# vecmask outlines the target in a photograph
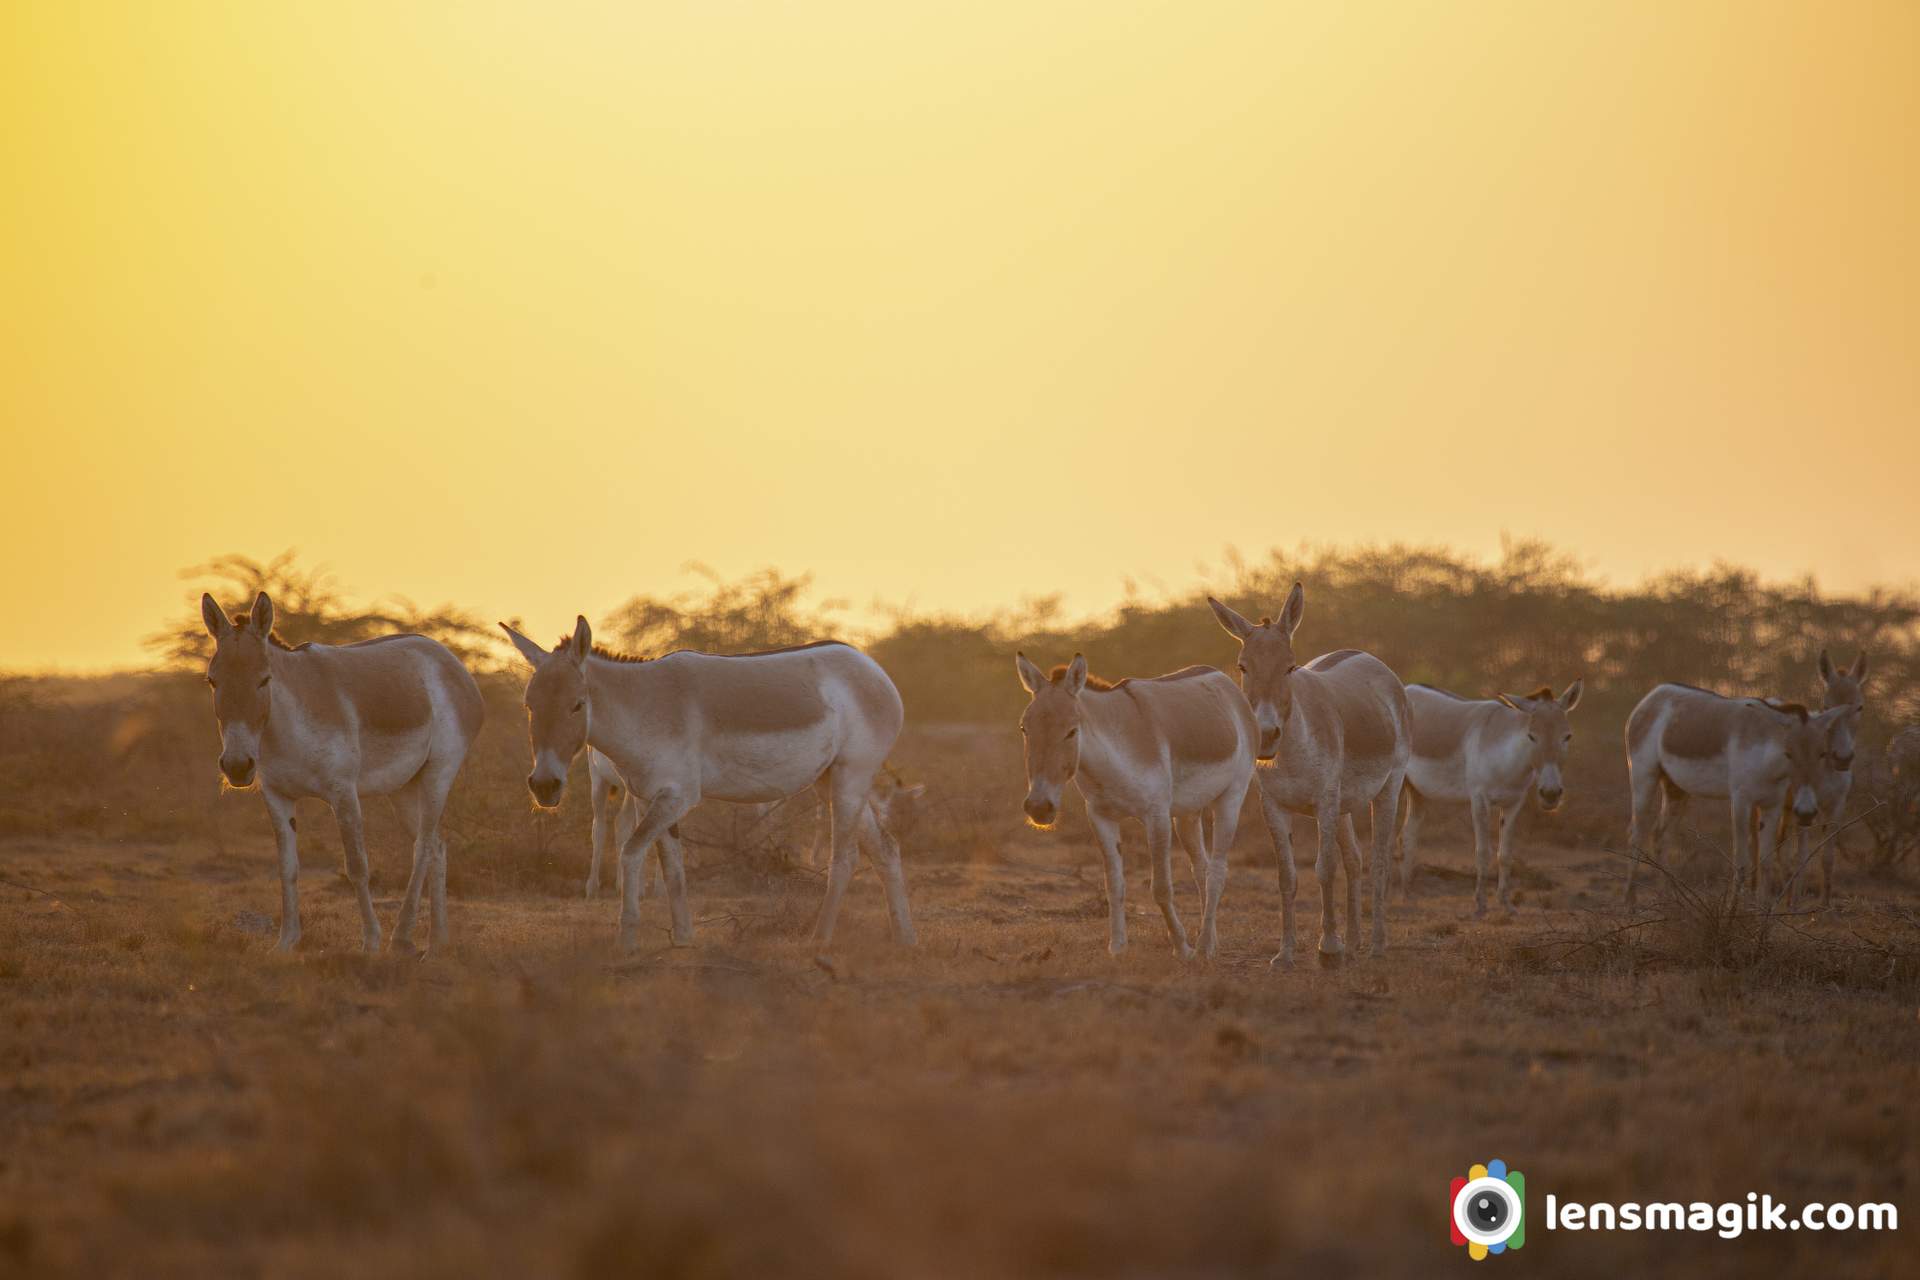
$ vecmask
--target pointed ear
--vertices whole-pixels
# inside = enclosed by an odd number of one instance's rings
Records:
[[[1016,670],[1021,684],[1030,695],[1037,695],[1049,682],[1044,672],[1024,656],[1024,653],[1017,652],[1015,656]]]
[[[1501,704],[1512,709],[1524,711],[1525,707],[1521,703],[1525,700],[1512,695],[1501,693],[1495,695],[1495,700]]]
[[[920,783],[903,788],[900,794],[909,799],[917,799],[924,795],[926,788],[926,784]]]
[[[1862,649],[1850,671],[1850,675],[1856,682],[1864,681],[1868,672],[1868,656],[1866,651]]]
[[[203,593],[201,601],[201,615],[207,632],[217,640],[224,638],[231,629],[231,623],[210,593]]]
[[[548,652],[535,642],[504,622],[500,622],[500,626],[505,631],[513,645],[530,664],[537,669],[548,657]]]
[[[1565,690],[1560,697],[1559,701],[1563,711],[1570,712],[1579,704],[1583,690],[1583,678],[1576,678]]]
[[[250,620],[252,629],[264,637],[272,632],[274,620],[274,607],[266,592],[260,590],[257,594],[250,611]]]
[[[1304,613],[1304,593],[1302,584],[1296,581],[1285,602],[1278,622],[1290,639],[1300,623]]]
[[[1825,683],[1831,684],[1835,678],[1836,672],[1830,660],[1827,649],[1823,648],[1818,655],[1817,665],[1819,674]]]
[[[1077,697],[1085,688],[1088,675],[1088,665],[1083,655],[1076,653],[1065,675],[1064,686],[1070,695]]]
[[[577,615],[576,624],[569,647],[569,653],[576,665],[583,665],[592,649],[592,631],[587,619],[582,615]]]
[[[1243,641],[1256,629],[1256,625],[1240,614],[1214,597],[1208,596],[1207,602],[1222,627],[1237,639]]]

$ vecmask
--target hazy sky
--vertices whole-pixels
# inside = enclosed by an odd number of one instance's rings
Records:
[[[813,570],[826,594],[968,610],[1060,590],[1078,610],[1110,605],[1125,574],[1184,587],[1225,548],[1399,539],[1494,551],[1502,531],[1546,537],[1617,579],[1723,557],[1837,588],[1920,577],[1920,6],[1909,3],[1017,3],[199,4],[12,2],[0,7],[0,537],[5,543],[0,668],[140,662],[139,638],[184,605],[178,569],[229,549],[264,556],[294,545],[362,593],[457,602],[554,630],[636,593],[690,586],[683,563]]]

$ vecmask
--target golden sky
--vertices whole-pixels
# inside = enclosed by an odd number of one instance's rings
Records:
[[[1126,575],[1184,588],[1225,548],[1404,539],[1493,552],[1502,532],[1543,536],[1617,579],[1723,557],[1837,588],[1920,577],[1920,6],[1909,3],[1047,3],[154,4],[11,0],[0,12],[0,538],[6,546],[0,668],[138,663],[140,638],[184,605],[178,569],[220,552],[300,549],[363,594],[458,602],[553,630],[635,594],[688,587],[684,563],[811,570],[829,595],[970,610],[1060,590],[1076,610],[1112,604]]]

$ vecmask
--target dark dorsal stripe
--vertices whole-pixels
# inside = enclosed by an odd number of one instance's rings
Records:
[[[1355,649],[1342,649],[1324,655],[1309,664],[1308,669],[1316,671],[1325,671],[1330,670],[1348,659],[1360,655],[1362,651]]]
[[[699,650],[679,649],[654,657],[630,654],[611,650],[595,643],[591,651],[592,656],[616,663],[644,663],[683,653],[694,653],[709,657],[726,658],[753,658],[833,646],[851,647],[844,642],[836,640],[822,640],[736,654],[718,654]],[[556,649],[571,645],[573,636],[569,633],[558,642]]]
[[[1197,664],[1170,673],[1149,677],[1126,677],[1114,682],[1090,673],[1087,678],[1087,687],[1097,691],[1110,691],[1124,689],[1131,684],[1178,681],[1216,672],[1217,668],[1201,664]],[[1070,664],[1058,664],[1048,672],[1050,682],[1057,685],[1063,680]]]

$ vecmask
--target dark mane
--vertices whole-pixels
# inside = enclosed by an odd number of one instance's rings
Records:
[[[746,658],[772,655],[831,646],[845,646],[845,642],[834,640],[821,640],[735,654],[716,654],[701,650],[677,649],[664,654],[651,656],[624,653],[608,649],[597,643],[592,647],[591,656],[618,663],[644,663],[683,653],[696,653],[707,657]],[[561,648],[571,645],[573,637],[570,633],[562,637],[556,648]]]
[[[1424,689],[1452,700],[1465,702],[1471,700],[1455,692],[1422,682],[1416,682],[1408,687]]]
[[[266,638],[268,644],[283,651],[294,652],[307,648],[308,643],[297,646],[288,645],[275,629]],[[231,614],[230,621],[237,630],[252,634],[251,616],[248,612]]]
[[[1764,704],[1774,711],[1794,717],[1803,724],[1810,718],[1809,708],[1803,704],[1795,702],[1776,701],[1771,699],[1765,699]]]
[[[1217,668],[1201,664],[1196,664],[1173,672],[1151,677],[1127,677],[1114,681],[1089,673],[1087,679],[1087,687],[1097,691],[1121,690],[1132,684],[1174,681],[1217,672]],[[1070,665],[1062,663],[1055,666],[1048,672],[1050,681],[1055,684],[1061,683]]]
[[[651,661],[651,657],[621,653],[608,649],[595,642],[591,649],[591,656],[618,663],[640,663]],[[573,641],[573,634],[569,632],[561,637],[554,647],[555,652],[569,648]]]
[[[1089,672],[1086,679],[1086,687],[1098,691],[1111,691],[1128,682],[1124,679],[1118,682],[1114,682]],[[1048,673],[1051,683],[1058,685],[1062,682],[1071,664],[1062,663],[1054,666]]]

